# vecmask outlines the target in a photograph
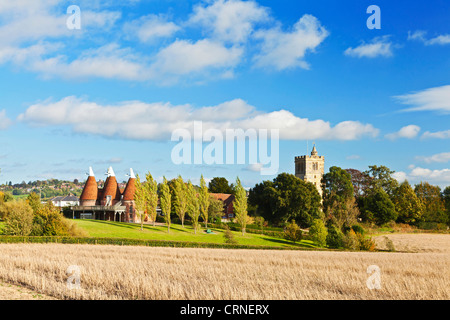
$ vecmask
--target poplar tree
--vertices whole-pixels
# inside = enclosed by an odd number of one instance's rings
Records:
[[[203,175],[201,175],[200,186],[200,190],[198,200],[199,200],[200,212],[202,218],[205,224],[205,228],[207,228],[208,220],[209,216],[210,196],[208,189],[208,188],[204,179]]]
[[[175,211],[177,215],[181,221],[182,225],[183,228],[184,226],[184,222],[187,206],[187,188],[181,176],[177,176],[179,177],[174,181],[173,185],[174,185],[173,189],[174,197],[174,203],[173,203]]]
[[[147,200],[146,209],[147,207],[147,212],[150,216],[153,222],[153,226],[155,226],[157,214],[158,195],[157,192],[157,184],[156,180],[154,180],[150,172],[149,171],[146,175],[145,191]]]
[[[248,218],[247,205],[247,200],[246,191],[243,187],[239,178],[236,179],[235,195],[235,199],[233,207],[234,207],[234,213],[236,217],[236,219],[238,223],[241,227],[242,233],[242,235],[245,235],[245,231],[247,223]]]
[[[163,182],[160,187],[160,206],[166,223],[168,227],[168,233],[170,232],[171,218],[170,219],[171,209],[171,195],[169,186],[167,181],[165,177],[163,177]]]
[[[194,187],[190,181],[189,180],[187,187],[187,212],[192,221],[193,226],[195,235],[197,233],[199,217],[200,216],[199,199],[197,193]]]
[[[145,216],[146,206],[147,201],[145,189],[143,183],[141,183],[139,175],[136,175],[135,188],[135,193],[134,197],[135,207],[136,212],[140,218],[141,222],[141,232],[143,229],[143,224]]]

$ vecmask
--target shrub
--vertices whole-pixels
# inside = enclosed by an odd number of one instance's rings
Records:
[[[344,235],[340,229],[336,226],[333,225],[328,228],[328,234],[326,238],[326,243],[328,247],[333,248],[342,248],[344,245]]]
[[[228,226],[228,225],[225,224],[225,228],[224,233],[225,243],[230,244],[237,244],[237,240],[235,239],[233,234]]]
[[[344,237],[343,240],[343,246],[348,249],[353,250],[359,250],[360,248],[360,246],[357,234],[356,233],[353,229],[350,229]]]
[[[32,230],[33,216],[33,211],[26,201],[12,201],[4,204],[7,214],[6,218],[5,223],[4,233],[8,235],[15,235],[26,236],[30,234]]]
[[[359,225],[353,225],[351,228],[351,230],[353,230],[355,234],[360,233],[358,234],[364,235],[365,233],[365,231],[363,227]]]
[[[327,235],[328,233],[324,223],[321,219],[314,219],[311,226],[309,229],[309,235],[310,239],[318,245],[322,247],[326,246],[326,241]]]
[[[375,242],[370,238],[366,238],[362,235],[358,233],[357,235],[359,243],[360,249],[360,250],[369,251],[374,251],[376,246]]]
[[[302,237],[302,232],[300,228],[295,222],[295,220],[291,220],[293,221],[289,224],[287,226],[284,232],[284,238],[288,240],[295,242],[293,243],[301,241]]]

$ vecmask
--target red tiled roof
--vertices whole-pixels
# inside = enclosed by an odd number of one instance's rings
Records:
[[[94,176],[89,176],[84,187],[81,195],[80,198],[81,201],[88,200],[97,200],[98,194],[98,190],[97,183]]]
[[[116,179],[115,176],[109,176],[106,180],[104,187],[103,186],[103,191],[101,195],[101,200],[105,200],[107,196],[111,196],[113,200],[114,199],[116,200],[120,200],[121,196],[120,190]]]
[[[235,197],[235,196],[231,194],[217,193],[211,193],[209,194],[217,200],[222,200],[220,201],[224,202],[224,205],[227,205],[234,201]]]
[[[134,200],[135,190],[135,178],[129,178],[128,182],[125,189],[123,193],[123,200],[126,201],[132,201]]]

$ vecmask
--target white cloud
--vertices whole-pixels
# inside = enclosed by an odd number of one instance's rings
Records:
[[[427,41],[426,43],[429,45],[440,44],[438,45],[443,45],[450,44],[450,34],[446,34],[444,35],[440,35]]]
[[[358,155],[354,154],[356,155],[352,155],[346,156],[347,161],[348,160],[358,160],[362,158],[360,157],[362,156]]]
[[[445,113],[450,113],[450,85],[445,85],[443,86],[431,88],[408,94],[393,97],[399,100],[402,104],[409,105],[413,106],[402,111],[439,111]]]
[[[29,70],[40,72],[44,77],[49,78],[56,76],[69,79],[78,78],[96,77],[107,78],[115,78],[129,80],[144,80],[150,77],[148,69],[143,62],[141,57],[137,56],[129,49],[122,49],[116,44],[112,43],[99,48],[82,52],[76,59],[69,61],[67,56],[63,55],[47,58],[40,56],[31,59],[27,67]]]
[[[178,31],[180,30],[180,27],[173,22],[169,21],[164,17],[160,15],[155,15],[151,14],[146,16],[141,17],[138,19],[124,25],[124,29],[127,34],[131,37],[137,37],[140,41],[145,43],[154,41],[155,39],[162,38],[170,37]]]
[[[443,153],[436,154],[427,157],[421,156],[415,157],[419,160],[423,161],[427,163],[445,163],[450,161],[450,152],[445,152]]]
[[[450,44],[450,34],[447,34],[439,35],[433,38],[429,39],[426,38],[426,31],[418,30],[413,33],[409,32],[408,33],[408,40],[417,40],[422,42],[426,45],[445,45]]]
[[[394,173],[393,172],[392,177],[395,179],[399,182],[401,183],[408,179],[408,177],[406,173],[401,171],[399,171]]]
[[[363,43],[357,47],[353,48],[351,47],[345,50],[344,54],[348,56],[362,58],[362,57],[373,58],[381,56],[382,57],[389,57],[393,55],[392,48],[393,50],[393,43],[389,41],[389,36],[385,36],[381,37],[374,38],[370,43]]]
[[[17,120],[37,126],[54,126],[63,125],[71,127],[74,132],[92,134],[110,137],[119,137],[129,139],[158,140],[169,140],[174,129],[185,129],[192,130],[193,121],[202,121],[204,131],[208,129],[217,129],[224,133],[226,129],[232,128],[245,130],[250,129],[279,129],[280,139],[289,140],[320,139],[329,140],[353,140],[365,137],[376,137],[379,131],[371,125],[353,121],[343,121],[333,127],[329,122],[322,120],[312,120],[297,117],[289,111],[283,110],[266,113],[258,110],[241,99],[236,99],[214,106],[196,108],[188,104],[184,105],[172,105],[168,103],[146,103],[138,101],[129,101],[114,105],[102,105],[71,96],[56,102],[48,101],[30,106],[25,112],[19,116]]]
[[[254,24],[270,20],[268,9],[259,5],[254,1],[226,0],[217,0],[205,6],[201,5],[195,5],[194,11],[189,20],[189,24],[198,24],[211,33],[214,38],[223,41],[235,43],[241,43],[246,41],[249,36],[254,30]]]
[[[424,139],[430,138],[443,139],[450,139],[450,130],[447,130],[445,131],[430,132],[428,131],[424,132],[424,133],[421,138]]]
[[[4,130],[8,128],[12,123],[10,119],[6,116],[6,110],[1,110],[0,113],[0,130]]]
[[[428,182],[432,184],[436,184],[443,187],[447,185],[450,181],[450,169],[446,168],[442,169],[437,169],[433,170],[428,168],[413,167],[409,173],[404,172],[402,171],[396,172],[392,175],[397,181],[402,182],[406,180],[414,184],[422,182]]]
[[[314,52],[317,47],[322,43],[329,33],[321,24],[317,18],[311,15],[305,14],[295,24],[290,32],[284,32],[278,27],[267,30],[259,30],[255,32],[255,38],[263,41],[262,44],[261,52],[253,58],[257,67],[266,67],[273,68],[277,70],[282,70],[295,67],[300,67],[306,69],[310,68],[308,64],[304,59],[307,52]]]
[[[240,47],[234,47],[227,48],[221,43],[207,39],[203,39],[195,42],[184,40],[177,40],[159,52],[156,56],[155,61],[151,67],[154,74],[163,75],[171,75],[175,76],[206,72],[211,70],[223,72],[230,71],[240,62],[243,51]]]
[[[411,139],[417,137],[421,129],[419,126],[415,125],[409,125],[402,128],[397,132],[388,134],[385,135],[386,138],[391,140],[395,140],[399,138],[404,138]]]

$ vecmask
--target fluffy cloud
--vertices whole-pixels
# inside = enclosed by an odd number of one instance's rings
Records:
[[[447,131],[443,131],[431,132],[427,131],[422,135],[422,139],[434,138],[439,139],[450,139],[450,130],[445,130]]]
[[[214,38],[225,42],[240,43],[245,42],[254,29],[256,23],[262,22],[270,20],[268,9],[259,5],[254,1],[227,0],[219,0],[205,6],[201,5],[194,6],[194,11],[189,20],[189,24],[196,24],[201,26],[206,30],[211,33]]]
[[[360,45],[354,48],[351,47],[345,50],[344,54],[348,56],[362,58],[362,57],[373,58],[381,56],[382,57],[388,57],[393,55],[392,51],[394,44],[389,40],[389,36],[384,36],[375,38],[369,43],[364,42]]]
[[[154,41],[156,39],[169,37],[176,33],[176,32],[180,30],[180,27],[171,21],[167,21],[167,18],[160,15],[159,16],[151,14],[140,18],[124,25],[124,29],[127,34],[131,37],[136,36],[140,41],[145,43]]]
[[[412,107],[403,110],[406,111],[438,111],[444,113],[450,113],[450,85],[445,85],[443,86],[431,88],[408,94],[393,97],[403,104],[407,105],[411,105]]]
[[[413,167],[409,173],[401,171],[394,173],[392,176],[400,182],[407,180],[412,183],[419,183],[424,181],[442,186],[446,186],[450,181],[450,169],[446,168],[442,169],[437,169],[433,170],[428,168]]]
[[[422,156],[415,157],[419,160],[423,161],[427,163],[443,163],[450,162],[450,152],[444,152],[446,153],[441,153],[426,157]]]
[[[395,140],[399,138],[404,138],[411,139],[417,137],[421,129],[419,126],[413,125],[409,125],[402,128],[397,132],[388,134],[385,135],[386,138],[391,140]]]
[[[320,23],[317,18],[311,15],[305,15],[293,26],[292,31],[288,32],[283,31],[278,27],[267,30],[260,30],[255,33],[255,38],[262,40],[262,47],[261,52],[254,57],[255,64],[259,67],[269,67],[278,70],[283,70],[288,68],[297,67],[308,69],[309,65],[304,59],[307,52],[313,52],[322,43],[329,33]]]
[[[439,35],[433,38],[429,39],[426,38],[426,31],[418,30],[413,33],[409,32],[408,35],[408,40],[417,40],[422,42],[426,45],[443,45],[450,44],[450,34]]]
[[[24,0],[0,5],[0,64],[11,63],[28,71],[35,72],[45,78],[58,77],[68,79],[93,77],[134,81],[147,81],[163,84],[172,84],[184,79],[192,83],[201,83],[208,79],[233,78],[235,69],[245,62],[253,62],[259,67],[269,67],[279,70],[295,67],[307,68],[308,64],[304,59],[306,52],[312,52],[329,34],[314,16],[305,15],[296,23],[291,31],[283,32],[270,14],[270,10],[254,1],[228,0],[209,1],[195,6],[188,20],[176,24],[163,15],[146,15],[120,25],[121,12],[108,10],[113,6],[109,0],[102,7],[99,1],[81,1],[82,30],[69,30],[66,26],[66,7],[57,0]],[[162,37],[173,42],[164,41],[144,52],[140,48],[120,42],[121,39],[150,43]],[[170,39],[178,31],[184,35],[188,27],[201,28],[200,32],[205,38]],[[128,5],[135,1],[128,1],[118,6]],[[269,24],[278,26],[264,30]],[[110,41],[99,47],[99,42]]]
[[[151,67],[154,74],[173,75],[186,75],[194,73],[204,72],[212,69],[225,71],[230,70],[239,63],[243,52],[241,48],[237,47],[226,48],[222,43],[207,39],[203,39],[195,42],[184,40],[178,40],[161,50],[156,56],[155,61]]]
[[[253,106],[240,99],[231,100],[216,106],[194,107],[188,104],[184,105],[172,105],[168,103],[146,103],[138,101],[130,101],[115,105],[102,105],[71,96],[56,102],[48,101],[30,106],[25,112],[19,116],[18,120],[37,126],[56,126],[63,125],[71,127],[74,132],[129,139],[148,140],[169,140],[173,131],[177,129],[186,129],[192,131],[194,121],[202,121],[203,130],[216,129],[222,132],[230,128],[247,130],[248,129],[279,129],[280,139],[291,140],[317,139],[334,140],[353,140],[365,137],[374,137],[378,135],[378,130],[371,125],[353,121],[345,121],[332,126],[329,122],[322,120],[312,120],[298,117],[286,110],[281,110],[267,113],[259,111]]]

